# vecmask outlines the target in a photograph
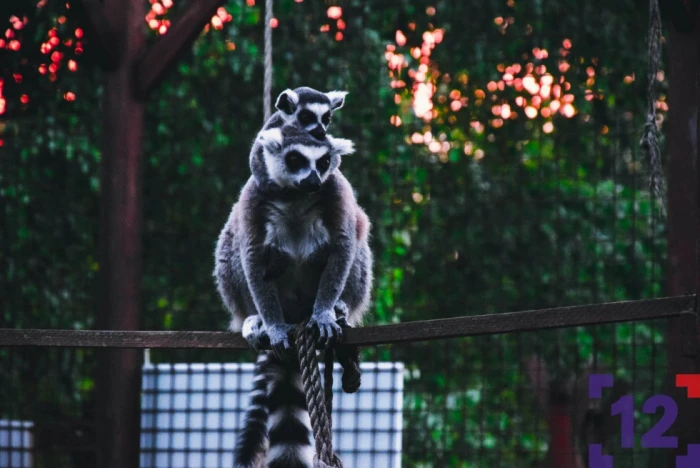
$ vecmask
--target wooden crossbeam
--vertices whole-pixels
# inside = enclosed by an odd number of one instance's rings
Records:
[[[580,326],[589,326],[625,322],[672,318],[694,313],[695,295],[686,295],[647,300],[606,303],[518,312],[468,316],[367,327],[346,330],[342,345],[367,346],[455,338],[468,336],[501,334]],[[78,330],[14,329],[0,329],[0,346],[90,347],[99,348],[172,348],[225,349],[247,349],[248,345],[240,334],[221,332],[183,331],[100,331]]]
[[[224,0],[198,0],[189,4],[186,10],[173,19],[170,27],[166,33],[158,38],[145,52],[137,62],[134,68],[135,91],[138,99],[145,99],[163,78],[169,69],[175,64],[182,53],[189,48]]]

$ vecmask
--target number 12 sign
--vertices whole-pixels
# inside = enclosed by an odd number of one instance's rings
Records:
[[[643,448],[678,448],[678,437],[664,435],[672,426],[678,416],[678,407],[675,401],[670,396],[661,394],[652,396],[644,402],[642,410],[645,414],[654,414],[659,408],[663,408],[663,414],[660,420],[641,437],[641,444]],[[625,395],[616,401],[611,407],[611,412],[613,416],[619,415],[621,419],[621,448],[634,448],[634,401],[632,395]],[[590,374],[589,379],[589,398],[598,399],[602,398],[602,388],[613,386],[613,376],[609,374]],[[589,449],[589,468],[613,468],[613,456],[603,454],[601,444],[590,444]],[[676,387],[687,387],[689,398],[700,398],[700,374],[677,374],[676,379]],[[687,455],[676,456],[676,468],[697,468],[700,464],[700,444],[689,444],[687,448]]]

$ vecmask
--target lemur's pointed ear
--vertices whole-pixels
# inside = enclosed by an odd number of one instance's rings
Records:
[[[290,89],[287,89],[280,94],[277,99],[275,106],[277,109],[289,115],[293,114],[299,101],[299,97],[297,93]]]
[[[352,154],[356,151],[355,150],[354,143],[350,140],[342,138],[337,138],[327,135],[327,139],[328,139],[332,146],[332,153],[336,155],[342,156]]]
[[[331,110],[336,110],[342,108],[344,104],[345,98],[348,92],[344,91],[332,91],[325,94],[330,99],[331,105]]]
[[[264,130],[259,133],[257,138],[263,147],[271,153],[275,153],[280,151],[282,147],[282,133],[280,128],[272,128],[270,129]]]

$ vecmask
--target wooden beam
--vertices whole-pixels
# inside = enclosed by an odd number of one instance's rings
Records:
[[[695,295],[655,299],[596,304],[529,311],[470,316],[403,323],[350,329],[346,329],[342,345],[365,346],[455,338],[480,335],[489,335],[579,326],[587,326],[625,322],[676,318],[692,312],[695,302]],[[248,345],[240,334],[220,332],[172,331],[105,331],[0,329],[0,346],[26,346],[144,348],[248,349]]]
[[[676,295],[696,292],[699,285],[695,283],[699,270],[697,245],[700,232],[697,220],[700,213],[698,166],[700,162],[698,116],[700,93],[698,86],[698,74],[700,70],[698,63],[698,41],[700,37],[700,29],[696,26],[690,30],[680,31],[671,23],[668,28],[669,96],[669,120],[665,126],[669,151],[668,214],[668,293]],[[692,340],[697,330],[694,316],[685,320],[675,319],[670,321],[666,339],[668,375],[664,392],[673,398],[678,406],[678,416],[671,430],[678,439],[678,447],[668,451],[668,466],[675,466],[675,456],[686,454],[688,444],[700,441],[700,400],[688,399],[686,389],[675,387],[675,374],[700,372],[698,365],[687,356],[692,353]],[[697,22],[696,18],[689,18],[694,20],[682,24],[682,28]]]
[[[224,0],[198,0],[189,4],[186,10],[173,20],[170,27],[166,33],[158,38],[139,59],[135,66],[134,74],[136,97],[144,100],[163,78],[168,70],[175,64],[182,53],[189,48]]]
[[[143,48],[145,41],[144,27],[145,7],[143,0],[105,0],[103,7],[104,15],[113,22],[121,44],[121,60],[116,69],[105,74],[103,102],[100,220],[100,288],[97,327],[109,330],[136,330],[140,328],[141,286],[141,218],[142,204],[141,159],[144,105],[134,98],[132,72],[136,57]],[[96,377],[96,415],[97,465],[101,468],[135,468],[139,467],[140,441],[140,402],[142,353],[133,349],[107,349],[96,353],[98,363]]]
[[[92,45],[96,46],[98,50],[92,55],[99,65],[105,70],[112,71],[118,68],[123,50],[123,45],[119,40],[120,38],[115,29],[115,25],[105,13],[103,4],[97,0],[79,0],[76,5],[77,14],[84,16],[85,22],[86,36]]]

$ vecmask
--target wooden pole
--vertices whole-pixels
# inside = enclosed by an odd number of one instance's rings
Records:
[[[133,71],[136,56],[143,50],[145,9],[142,0],[104,0],[104,16],[111,21],[118,42],[112,46],[118,49],[119,64],[112,70],[106,72],[103,100],[103,142],[101,176],[100,264],[101,286],[98,320],[101,328],[109,330],[136,330],[140,328],[141,229],[141,161],[143,114],[143,104],[135,99]],[[101,468],[137,468],[139,464],[141,364],[141,351],[132,349],[116,350],[102,350],[99,355],[96,386],[97,446],[97,465]]]
[[[698,150],[698,139],[700,132],[698,113],[700,94],[698,90],[698,42],[700,30],[696,25],[691,31],[679,32],[680,23],[672,22],[668,24],[669,96],[669,119],[666,129],[668,137],[669,162],[668,205],[668,293],[673,295],[695,292],[700,286],[697,282],[700,269],[698,253],[700,202],[700,171],[696,170],[700,162],[700,154]],[[672,430],[678,438],[678,449],[669,451],[669,466],[675,466],[675,455],[686,455],[688,444],[700,442],[700,400],[687,398],[687,389],[675,387],[675,375],[682,373],[698,373],[700,370],[694,360],[688,357],[689,345],[697,335],[691,316],[691,323],[682,319],[670,319],[667,337],[668,381],[666,392],[677,402],[679,413]]]

